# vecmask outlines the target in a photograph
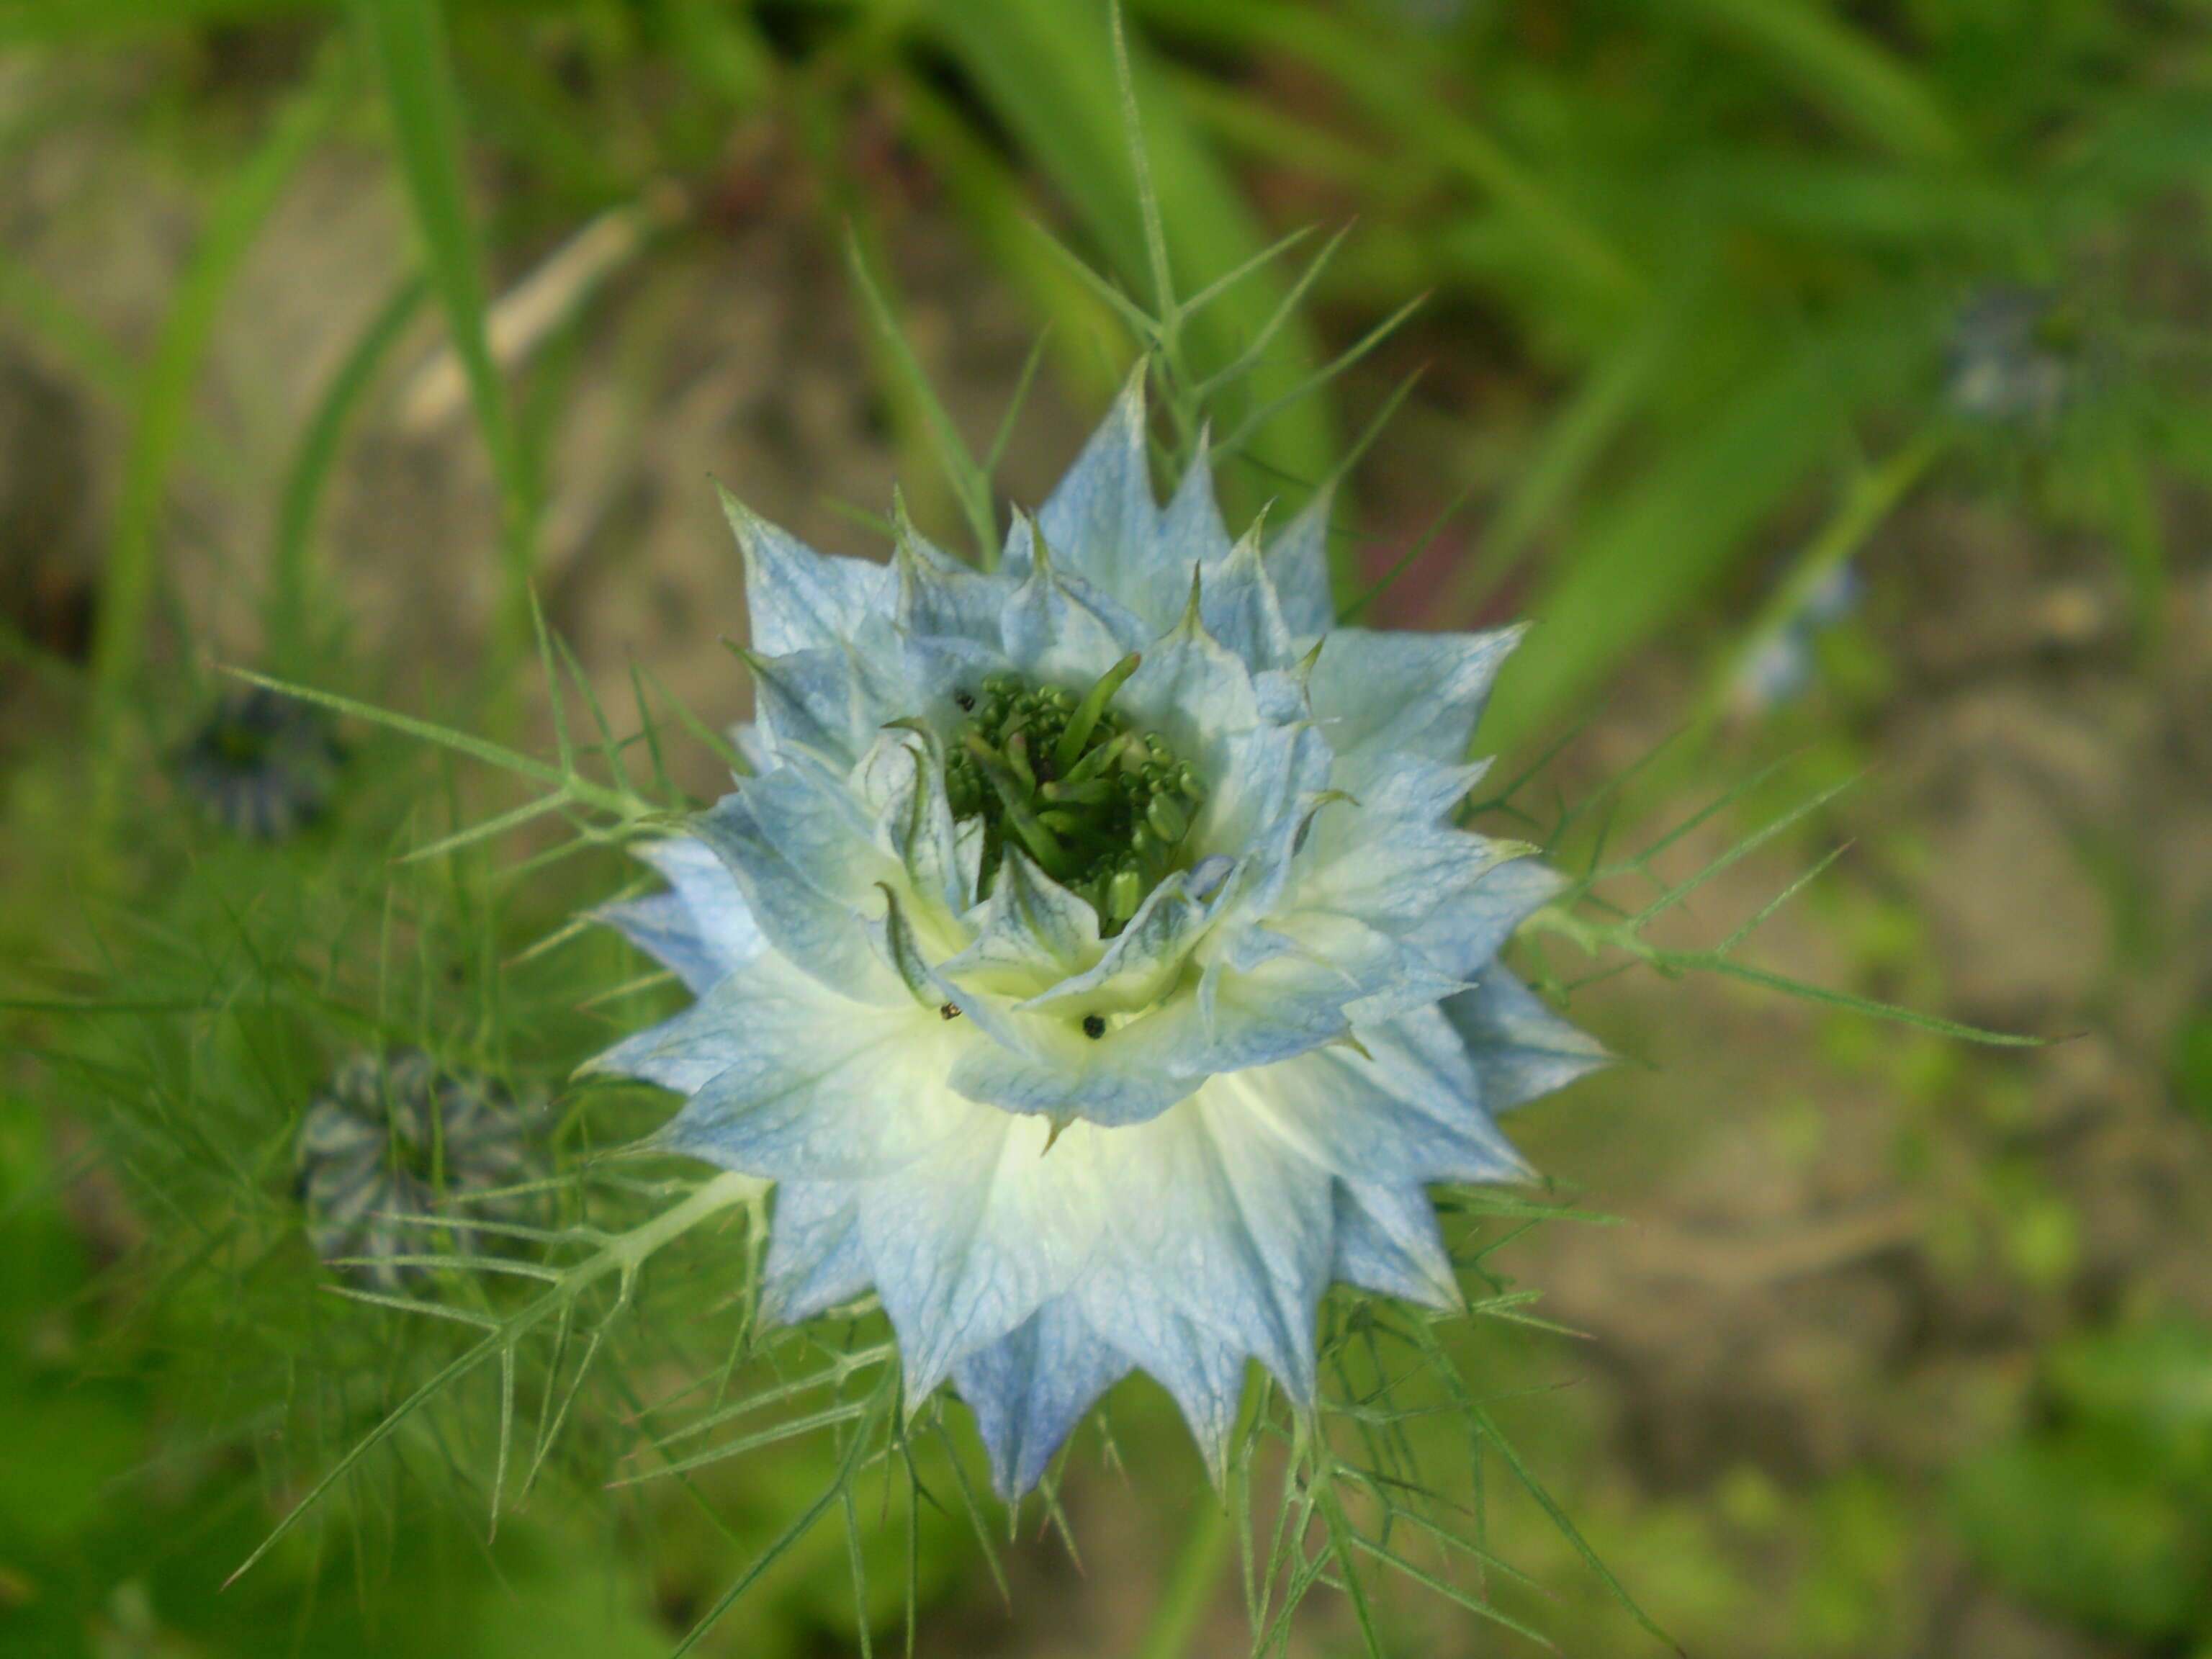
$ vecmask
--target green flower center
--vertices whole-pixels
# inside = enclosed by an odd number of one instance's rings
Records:
[[[1133,653],[1081,694],[1001,674],[951,694],[962,718],[947,744],[946,787],[955,819],[981,818],[986,829],[981,872],[987,886],[1010,845],[1020,847],[1045,872],[1093,905],[1105,933],[1118,933],[1163,878],[1182,865],[1182,847],[1205,795],[1198,778],[1159,735],[1135,731],[1108,704],[1139,664]]]

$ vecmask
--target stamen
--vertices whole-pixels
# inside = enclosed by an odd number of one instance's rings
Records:
[[[1140,663],[1134,653],[1116,663],[1079,697],[1064,687],[1033,687],[1013,675],[993,675],[975,690],[957,687],[951,698],[969,716],[945,746],[945,795],[956,820],[982,819],[981,874],[988,884],[1009,845],[1020,846],[1045,872],[1092,904],[1105,933],[1116,933],[1136,915],[1147,894],[1184,861],[1181,854],[1205,794],[1195,774],[1157,733],[1132,732],[1109,704]]]
[[[1095,683],[1075,709],[1060,739],[1054,756],[1058,771],[1064,776],[1077,761],[1110,699],[1141,665],[1141,654],[1132,653],[1119,661]]]

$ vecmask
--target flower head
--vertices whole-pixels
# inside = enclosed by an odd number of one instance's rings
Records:
[[[396,1259],[430,1254],[438,1246],[438,1230],[410,1224],[404,1218],[443,1214],[441,1200],[494,1192],[526,1180],[534,1168],[528,1139],[533,1116],[489,1079],[441,1073],[430,1055],[404,1048],[385,1057],[361,1052],[344,1060],[303,1115],[297,1142],[301,1189],[316,1252],[326,1261],[342,1257],[366,1259],[374,1281],[390,1288],[407,1275]],[[447,1232],[453,1253],[471,1255],[481,1249],[478,1233],[459,1219]]]
[[[779,1183],[765,1271],[770,1309],[793,1321],[874,1290],[896,1332],[910,1400],[951,1379],[975,1413],[1001,1491],[1024,1492],[1096,1398],[1133,1368],[1168,1387],[1218,1473],[1249,1359],[1258,1359],[1297,1403],[1315,1400],[1316,1305],[1333,1279],[1443,1306],[1458,1296],[1425,1184],[1513,1178],[1524,1168],[1493,1116],[1599,1064],[1602,1055],[1497,963],[1500,945],[1559,884],[1526,851],[1457,828],[1455,812],[1482,768],[1463,763],[1485,697],[1515,634],[1400,635],[1332,626],[1321,501],[1272,540],[1226,534],[1202,453],[1163,508],[1152,493],[1140,383],[1134,383],[1039,514],[1016,520],[995,571],[971,568],[901,526],[891,564],[821,556],[726,501],[747,566],[759,718],[743,735],[757,769],[680,837],[642,848],[670,888],[606,915],[695,992],[693,1006],[596,1062],[688,1097],[656,1144]]]
[[[1954,410],[1966,420],[2047,429],[2079,392],[2081,344],[2078,325],[2047,291],[1999,285],[1982,291],[1960,311],[1952,330],[1947,349],[1946,392]]]
[[[240,834],[265,841],[283,840],[319,816],[331,797],[342,754],[322,711],[255,685],[227,693],[177,761],[179,782],[217,821]]]

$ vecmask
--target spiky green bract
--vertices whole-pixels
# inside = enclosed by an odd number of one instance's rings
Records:
[[[1101,1392],[1133,1368],[1154,1375],[1176,1398],[1212,1469],[1222,1471],[1248,1360],[1257,1359],[1302,1410],[1316,1401],[1316,1309],[1333,1279],[1442,1307],[1458,1297],[1426,1184],[1513,1179],[1523,1168],[1494,1115],[1600,1063],[1597,1046],[1551,1014],[1496,962],[1498,947],[1559,884],[1522,848],[1456,828],[1454,814],[1481,768],[1462,764],[1490,684],[1515,635],[1398,635],[1331,627],[1320,502],[1270,543],[1225,532],[1202,454],[1161,507],[1149,477],[1142,381],[1134,381],[1036,519],[1018,518],[994,573],[967,568],[902,527],[892,564],[821,556],[730,501],[747,567],[760,719],[745,736],[758,769],[679,837],[646,848],[671,889],[607,916],[684,978],[697,1001],[596,1062],[688,1097],[657,1144],[779,1183],[763,1290],[772,1312],[796,1321],[873,1289],[896,1331],[910,1403],[951,1379],[974,1411],[1002,1492],[1024,1492]],[[1054,878],[1009,830],[987,861],[985,817],[957,815],[945,785],[947,753],[993,676],[1085,696],[1135,654],[1111,706],[1130,732],[1158,735],[1190,775],[1195,816],[1125,923]]]

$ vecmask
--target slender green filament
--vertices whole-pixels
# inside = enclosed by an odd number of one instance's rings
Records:
[[[1183,863],[1182,848],[1204,796],[1195,775],[1157,734],[1136,732],[1108,705],[1139,663],[1134,653],[1121,659],[1081,695],[1060,687],[1034,687],[1015,675],[998,675],[951,694],[962,720],[947,744],[946,787],[955,819],[981,818],[984,824],[983,878],[988,886],[1009,846],[1018,846],[1048,874],[1094,905],[1104,933],[1119,932],[1164,877]]]

